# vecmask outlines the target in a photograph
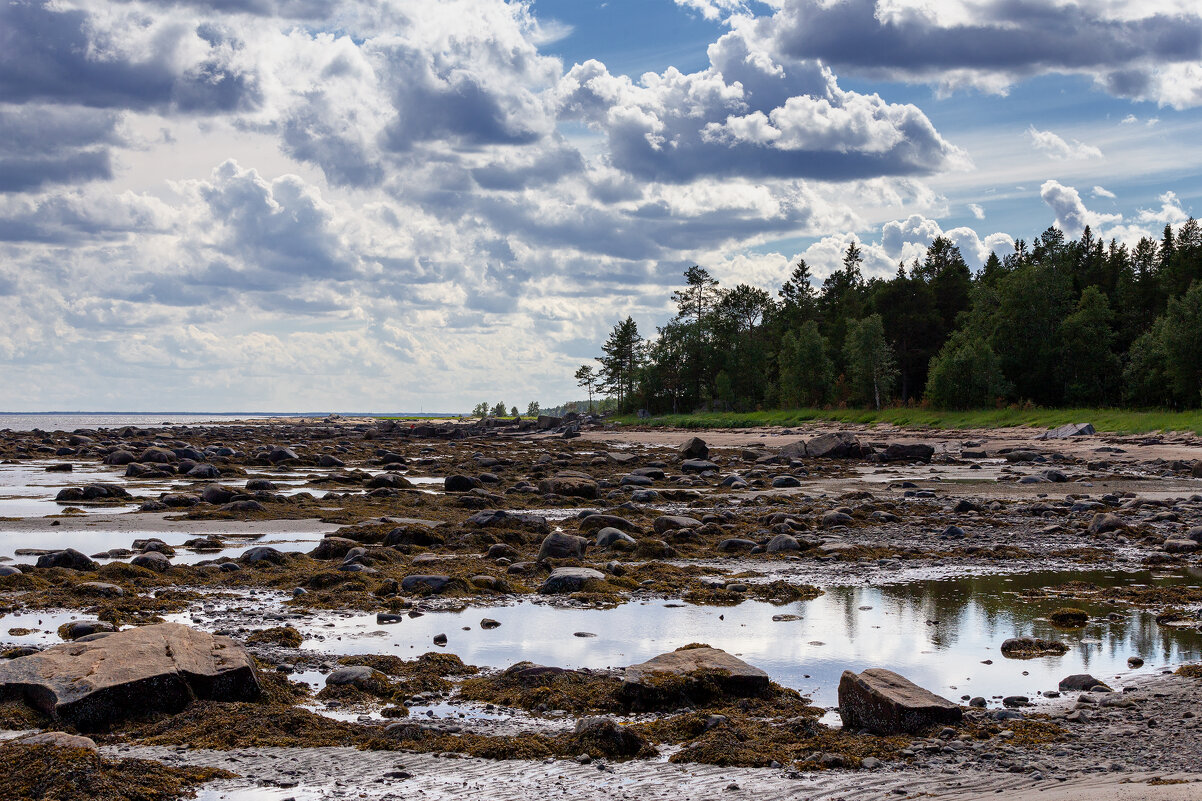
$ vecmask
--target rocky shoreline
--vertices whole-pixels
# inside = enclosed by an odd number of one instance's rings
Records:
[[[1028,432],[919,432],[852,428],[703,433],[615,430],[597,419],[543,419],[485,424],[342,420],[69,432],[0,432],[0,469],[51,476],[55,514],[0,520],[0,595],[0,610],[13,621],[66,620],[58,630],[9,624],[0,639],[0,724],[13,733],[33,730],[92,735],[103,758],[150,758],[167,766],[223,769],[239,776],[204,784],[205,798],[238,798],[238,792],[275,787],[300,797],[446,797],[457,780],[497,799],[545,797],[549,786],[566,797],[797,797],[879,798],[1098,785],[1137,781],[1166,798],[1189,797],[1199,750],[1196,710],[1202,683],[1191,671],[1098,677],[1114,691],[1064,690],[1036,699],[941,699],[899,677],[876,686],[890,701],[858,703],[839,685],[843,730],[820,723],[827,712],[762,669],[706,644],[707,631],[688,632],[694,643],[638,665],[592,670],[524,662],[481,669],[456,658],[453,630],[412,646],[419,657],[313,650],[314,621],[372,613],[379,627],[476,606],[486,630],[489,608],[535,600],[560,608],[604,610],[649,600],[720,609],[756,602],[779,607],[783,621],[829,587],[1061,570],[1061,581],[1023,590],[1018,603],[1062,604],[1053,620],[1071,641],[1085,626],[1147,610],[1165,630],[1193,632],[1202,624],[1202,588],[1189,580],[1202,565],[1202,445],[1193,436],[1114,437],[1075,430],[1047,440]],[[60,715],[29,675],[63,648],[118,648],[123,636],[181,624],[184,631],[217,633],[254,666],[261,692],[215,695],[184,681],[168,704],[111,701],[112,715]],[[1100,570],[1182,575],[1172,583],[1062,580]],[[53,545],[86,542],[96,530],[118,545],[95,551]],[[163,798],[190,791],[165,779]],[[8,744],[4,749],[66,747]]]

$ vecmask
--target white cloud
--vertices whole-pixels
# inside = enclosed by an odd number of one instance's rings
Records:
[[[874,78],[927,82],[946,92],[968,87],[1003,95],[1017,82],[1036,75],[1057,74],[1084,75],[1098,87],[1116,96],[1183,108],[1202,104],[1202,12],[1193,1],[1147,3],[1125,0],[1097,3],[1060,0],[1039,4],[1037,14],[1027,4],[998,0],[774,0],[772,16],[760,18],[759,32],[777,51],[798,58],[818,59],[839,71]]]
[[[1103,158],[1103,152],[1096,147],[1088,145],[1074,139],[1071,144],[1053,132],[1037,130],[1033,125],[1027,129],[1027,133],[1036,149],[1041,151],[1054,160]]]
[[[1138,213],[1137,218],[1138,222],[1146,224],[1153,223],[1161,225],[1179,225],[1187,220],[1190,215],[1182,208],[1180,200],[1174,192],[1169,191],[1160,196],[1161,205],[1160,209],[1141,209]]]
[[[1116,194],[1096,184],[1091,191],[1091,195],[1096,198],[1101,198],[1116,199]]]
[[[981,220],[985,219],[985,210],[981,205],[973,203],[967,206],[970,211],[976,219]]]
[[[1056,215],[1054,224],[1069,236],[1075,238],[1080,236],[1085,226],[1090,226],[1096,237],[1104,227],[1122,222],[1122,214],[1104,214],[1088,210],[1075,188],[1063,185],[1054,180],[1048,180],[1041,186],[1040,195],[1043,200]]]

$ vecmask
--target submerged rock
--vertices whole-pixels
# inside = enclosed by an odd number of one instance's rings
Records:
[[[839,711],[845,729],[851,731],[866,729],[874,734],[885,735],[904,733],[915,733],[932,726],[958,723],[962,718],[962,711],[956,704],[913,683],[898,674],[882,668],[872,668],[857,675],[849,670],[843,673],[838,689]]]
[[[257,699],[262,691],[253,663],[246,649],[228,637],[213,635],[177,623],[163,623],[110,634],[94,641],[53,646],[41,652],[0,663],[0,697],[20,697],[43,713],[67,722],[86,732],[102,729],[116,721],[152,712],[177,713],[193,700],[246,701]]]

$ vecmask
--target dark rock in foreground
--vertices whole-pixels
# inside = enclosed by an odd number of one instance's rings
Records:
[[[19,697],[44,713],[87,732],[103,729],[116,721],[152,712],[177,713],[194,700],[245,701],[257,699],[262,691],[251,658],[242,646],[227,637],[208,634],[177,623],[164,623],[111,634],[97,640],[55,646],[35,654],[0,663],[0,698]]]
[[[851,731],[866,729],[874,734],[887,735],[902,733],[916,733],[932,726],[958,723],[962,718],[962,710],[954,703],[914,684],[900,675],[886,669],[872,668],[858,675],[850,671],[843,672],[838,691],[839,710],[845,729]]]

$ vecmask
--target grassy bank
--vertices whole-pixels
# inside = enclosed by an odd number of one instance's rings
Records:
[[[1202,433],[1202,412],[1134,411],[1110,409],[995,409],[968,411],[940,411],[923,409],[893,408],[879,411],[862,409],[815,409],[811,408],[743,413],[713,413],[656,416],[646,421],[633,416],[615,418],[623,424],[681,428],[744,428],[770,426],[789,426],[818,421],[924,427],[943,429],[1000,428],[1019,426],[1052,428],[1068,423],[1092,423],[1098,431],[1133,434],[1167,431]]]

